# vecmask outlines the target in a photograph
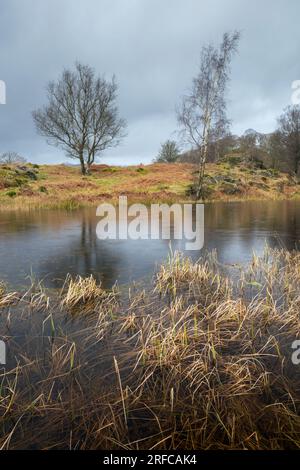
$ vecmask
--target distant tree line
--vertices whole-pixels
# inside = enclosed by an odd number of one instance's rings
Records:
[[[237,136],[229,135],[225,140],[215,143],[211,146],[218,146],[222,149],[219,156],[217,152],[212,152],[212,161],[216,161],[220,157],[233,152],[242,157],[244,161],[259,164],[265,167],[283,171],[300,176],[300,105],[291,105],[286,108],[278,118],[276,131],[266,134],[258,132],[252,129],[248,129],[241,137]]]
[[[207,147],[207,151],[206,162],[217,162],[229,155],[235,156],[245,163],[250,163],[267,168],[271,168],[300,176],[300,105],[291,105],[286,108],[278,118],[277,123],[277,127],[274,132],[266,134],[258,132],[253,129],[246,130],[243,135],[239,136],[229,133],[225,133],[222,137],[218,138],[211,134],[209,140]],[[167,157],[169,146],[168,141],[161,148],[159,155],[156,160],[158,162],[184,162],[197,164],[199,161],[199,149],[195,148],[180,154],[176,142],[173,141],[173,148],[177,148],[177,152],[174,152],[171,159]]]
[[[22,156],[20,155],[16,152],[12,151],[8,151],[1,154],[0,155],[0,164],[19,164],[26,163],[26,159]]]

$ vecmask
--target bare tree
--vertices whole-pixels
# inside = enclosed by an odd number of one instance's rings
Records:
[[[212,126],[210,132],[208,141],[207,150],[206,162],[214,162],[220,159],[226,152],[226,142],[229,138],[230,134],[229,125],[229,121],[226,120],[222,121],[218,121],[216,125]]]
[[[20,155],[16,152],[10,151],[6,152],[5,152],[0,155],[0,163],[9,164],[17,164],[26,163],[26,159]]]
[[[247,129],[244,133],[240,138],[240,149],[243,153],[247,160],[253,163],[256,159],[259,153],[260,148],[261,134],[256,131],[253,129]]]
[[[269,138],[266,142],[264,147],[266,150],[268,157],[268,164],[272,169],[279,170],[277,169],[283,170],[287,170],[287,164],[284,157],[285,152],[283,146],[281,133],[278,130],[270,134]]]
[[[179,149],[176,142],[172,140],[168,140],[162,144],[158,155],[155,161],[161,163],[172,163],[176,162],[179,156]]]
[[[124,135],[125,121],[119,117],[118,109],[116,105],[117,87],[114,77],[109,81],[102,77],[96,77],[94,71],[91,67],[77,63],[74,71],[64,70],[58,82],[50,82],[47,88],[48,104],[42,108],[32,113],[38,132],[48,139],[48,143],[63,148],[68,157],[80,160],[82,174],[88,174],[91,166],[103,150],[118,145]]]
[[[294,173],[299,174],[300,168],[300,105],[291,105],[286,108],[283,113],[278,120],[279,128],[278,126],[278,131],[281,143],[283,151],[282,154],[284,158],[286,158],[290,167]]]
[[[211,154],[210,160],[214,162],[222,160],[226,155],[227,154],[233,151],[237,148],[238,144],[237,143],[238,137],[229,132],[227,133],[226,133],[212,145]]]
[[[205,166],[207,160],[208,148],[211,135],[216,134],[220,136],[222,128],[226,129],[228,122],[226,115],[226,109],[225,94],[227,83],[229,79],[230,65],[233,54],[236,52],[240,36],[238,31],[231,33],[224,33],[221,45],[217,48],[211,44],[202,48],[200,68],[198,75],[194,78],[191,93],[184,97],[181,107],[178,112],[178,120],[187,141],[194,147],[199,150],[199,171],[197,187],[197,199],[202,195]]]

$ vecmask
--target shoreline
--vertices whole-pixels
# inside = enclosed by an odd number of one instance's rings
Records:
[[[35,203],[29,202],[24,204],[18,201],[18,204],[0,205],[0,213],[13,212],[25,212],[47,210],[77,211],[75,210],[94,208],[103,203],[110,203],[116,207],[119,201],[118,198],[122,196],[128,196],[125,194],[120,194],[117,198],[115,197],[110,199],[106,198],[101,200],[91,202],[87,201],[66,200],[62,202],[57,201],[53,201],[53,203],[42,203],[37,202]],[[300,201],[300,194],[296,196],[286,197],[252,197],[217,199],[198,200],[188,199],[182,199],[174,200],[176,199],[146,200],[139,198],[131,199],[129,195],[128,199],[128,204],[141,203],[149,206],[152,204],[162,204],[166,203],[173,204],[205,204],[237,203],[258,202],[295,201]]]
[[[0,212],[56,209],[71,210],[87,207],[95,207],[104,202],[117,204],[119,196],[127,196],[129,204],[139,202],[148,205],[152,203],[196,203],[237,202],[279,200],[300,200],[300,184],[297,178],[275,170],[254,168],[239,164],[234,166],[225,163],[213,164],[207,164],[205,183],[206,197],[202,200],[196,201],[192,194],[192,189],[195,179],[197,165],[180,163],[170,164],[160,164],[156,164],[121,167],[102,165],[95,165],[90,176],[84,178],[77,168],[60,165],[27,165],[26,170],[20,171],[17,166],[0,166]]]

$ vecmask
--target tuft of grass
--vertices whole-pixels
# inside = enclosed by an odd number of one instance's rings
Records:
[[[91,276],[87,278],[82,278],[81,276],[77,276],[74,280],[70,275],[68,275],[63,286],[61,295],[63,296],[62,302],[62,306],[66,306],[70,308],[73,308],[86,303],[93,302],[105,295],[105,291],[101,287],[97,285],[96,280]]]
[[[15,197],[17,194],[18,193],[14,190],[10,190],[6,192],[5,195],[11,198]]]
[[[69,211],[75,210],[80,208],[81,206],[80,202],[75,200],[76,199],[65,199],[67,200],[63,200],[56,204],[55,208],[61,209]]]
[[[0,281],[0,308],[3,308],[15,303],[18,299],[18,295],[17,292],[7,292],[7,287],[4,282]]]
[[[94,165],[90,176],[82,178],[79,168],[60,165],[41,165],[36,172],[36,180],[31,172],[16,173],[16,169],[0,166],[0,210],[21,210],[39,208],[53,208],[71,210],[84,206],[97,205],[106,199],[116,204],[120,195],[127,195],[129,201],[153,203],[158,201],[163,202],[185,202],[195,199],[194,185],[197,173],[197,165],[185,163],[165,164],[161,163],[142,166],[116,167],[114,166]],[[236,163],[233,167],[227,162],[221,162],[217,164],[208,163],[206,171],[204,200],[217,201],[226,201],[271,199],[296,199],[299,195],[299,187],[298,180],[278,171],[249,168],[234,157]],[[15,195],[11,198],[6,191],[15,191]],[[46,199],[44,187],[48,193]]]
[[[136,172],[145,174],[148,173],[146,169],[147,168],[142,167],[138,167],[136,170]]]
[[[300,449],[300,376],[291,360],[291,345],[300,335],[299,309],[300,253],[267,249],[262,257],[254,256],[248,267],[235,267],[233,276],[229,276],[224,266],[220,267],[214,252],[195,263],[179,253],[171,254],[169,260],[157,271],[152,288],[145,290],[133,286],[121,299],[117,290],[106,291],[91,277],[67,278],[60,293],[49,296],[40,283],[33,283],[24,295],[14,294],[14,304],[1,304],[9,293],[0,287],[1,331],[6,337],[13,361],[0,371],[0,448],[5,449],[142,449],[170,450],[175,449],[244,449],[255,450]],[[12,336],[21,326],[24,335]]]

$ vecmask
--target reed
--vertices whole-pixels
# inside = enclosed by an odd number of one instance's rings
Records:
[[[158,271],[151,289],[133,288],[121,296],[117,289],[107,292],[92,278],[67,278],[60,293],[49,297],[40,284],[21,295],[14,294],[14,303],[1,303],[1,299],[8,295],[0,292],[0,317],[4,332],[6,319],[10,314],[10,324],[5,333],[8,348],[16,359],[0,371],[0,448],[5,449],[177,449],[294,449],[300,447],[300,373],[291,360],[292,342],[300,336],[300,253],[267,249],[262,257],[254,256],[248,267],[235,267],[234,276],[229,276],[213,254],[195,263],[176,252]],[[19,339],[20,324],[25,334]]]

